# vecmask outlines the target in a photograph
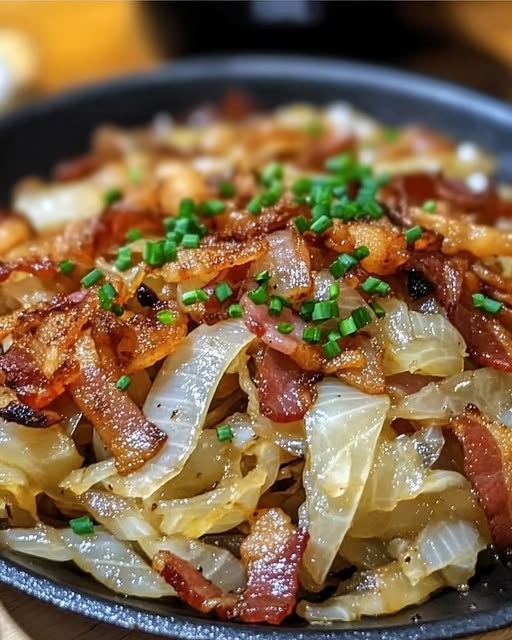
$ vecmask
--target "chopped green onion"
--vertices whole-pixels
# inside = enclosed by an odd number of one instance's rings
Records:
[[[342,337],[340,332],[336,330],[332,330],[328,332],[327,337],[328,341],[336,341],[340,339]]]
[[[226,205],[223,201],[215,199],[211,199],[202,203],[200,208],[203,215],[208,216],[216,216],[222,214],[226,210]]]
[[[481,309],[486,312],[492,315],[495,315],[499,313],[503,307],[503,303],[491,298],[487,297],[480,293],[476,293],[472,295],[473,303],[475,307]]]
[[[119,294],[114,287],[110,282],[107,282],[98,289],[98,297],[100,301],[100,305],[102,309],[106,310],[110,310],[112,307],[112,302],[114,298]]]
[[[148,241],[144,247],[143,256],[144,261],[151,266],[160,266],[165,263],[165,258],[164,249],[165,241],[160,241],[152,242]]]
[[[302,214],[293,220],[298,231],[301,235],[310,228],[310,223]]]
[[[391,142],[396,141],[400,136],[401,132],[399,128],[390,126],[385,128],[384,133],[387,140]]]
[[[249,201],[246,207],[250,214],[255,216],[260,214],[262,206],[261,198],[259,197],[255,197]]]
[[[277,328],[278,330],[281,334],[289,334],[293,332],[294,328],[292,324],[285,322],[280,322]]]
[[[423,232],[422,228],[420,226],[416,226],[407,230],[404,235],[408,244],[414,244],[414,242],[420,238]]]
[[[332,301],[322,301],[315,303],[314,308],[312,315],[312,320],[316,322],[327,320],[331,318],[335,317],[335,313],[333,303]]]
[[[178,217],[189,217],[193,216],[196,212],[196,206],[194,202],[191,198],[185,198],[180,201],[178,212]]]
[[[257,305],[263,304],[267,302],[269,298],[267,291],[267,287],[266,283],[261,285],[256,289],[247,293],[249,299]]]
[[[302,319],[306,321],[311,321],[316,302],[313,300],[310,301],[306,301],[302,303],[300,309],[299,314]]]
[[[260,196],[261,202],[263,206],[272,206],[280,199],[284,192],[284,188],[281,182],[274,182],[269,189]]]
[[[372,319],[370,314],[368,310],[364,307],[358,307],[352,311],[351,315],[358,329],[371,323]]]
[[[132,252],[130,247],[122,247],[118,249],[118,253],[117,258],[115,262],[115,267],[120,271],[125,271],[132,266]]]
[[[220,303],[222,303],[230,297],[233,293],[233,291],[227,282],[220,282],[214,289],[214,294]]]
[[[352,254],[354,258],[358,261],[362,260],[370,255],[370,251],[368,247],[367,247],[363,245],[359,247],[358,247],[354,250]]]
[[[243,316],[243,309],[240,303],[234,303],[228,306],[227,313],[228,317],[237,318],[239,318]]]
[[[200,244],[200,238],[198,234],[186,233],[183,237],[182,242],[182,246],[187,249],[198,248]]]
[[[383,296],[388,294],[391,288],[389,284],[379,279],[372,276],[369,276],[365,282],[360,285],[360,288],[366,293],[375,293]]]
[[[177,257],[177,247],[175,242],[171,240],[165,239],[163,247],[164,257],[166,262],[172,262],[176,261]]]
[[[132,242],[133,242],[141,238],[142,234],[140,230],[135,228],[132,228],[128,230],[126,237],[127,241]]]
[[[140,167],[133,166],[128,169],[128,176],[131,183],[135,184],[139,184],[142,180],[142,172]]]
[[[319,327],[305,327],[303,333],[302,337],[305,342],[309,344],[318,344],[321,340],[322,332]]]
[[[114,314],[115,316],[119,317],[123,316],[124,312],[124,309],[122,305],[116,303],[112,305],[111,310]]]
[[[191,227],[192,218],[188,218],[182,217],[184,218],[178,218],[175,223],[174,228],[174,232],[180,233],[184,235],[191,231],[190,227]]]
[[[105,277],[103,273],[100,269],[96,268],[92,270],[81,279],[81,283],[84,287],[89,288],[93,286],[99,282]]]
[[[354,159],[352,155],[348,153],[344,153],[339,155],[328,158],[325,163],[325,167],[328,171],[332,173],[337,174],[344,172],[350,168],[354,165]]]
[[[123,376],[120,376],[116,383],[117,390],[118,389],[124,391],[129,387],[131,383],[131,379],[130,377],[126,375],[121,375]]]
[[[196,289],[191,291],[185,292],[182,296],[182,303],[187,306],[200,302],[204,302],[208,301],[208,295],[201,289]]]
[[[421,209],[428,213],[435,213],[437,205],[436,201],[431,199],[429,199],[424,202]]]
[[[345,254],[340,254],[336,260],[332,262],[329,268],[331,274],[334,278],[338,279],[347,273],[348,270],[357,264],[357,259],[350,254],[344,253]]]
[[[69,525],[73,532],[78,535],[86,535],[94,533],[94,526],[92,521],[89,516],[81,516],[83,517],[76,518],[69,520]]]
[[[339,330],[343,337],[345,337],[354,333],[357,331],[357,326],[353,318],[350,316],[344,319],[339,322]]]
[[[225,424],[216,428],[217,437],[219,442],[230,441],[233,439],[234,435],[230,425]]]
[[[374,302],[370,305],[375,314],[378,319],[385,317],[385,311],[383,307],[379,304],[376,302]]]
[[[329,217],[330,212],[330,208],[328,205],[324,204],[317,204],[312,208],[311,213],[313,221],[315,221],[320,218],[323,217]]]
[[[332,283],[329,287],[329,299],[331,300],[335,300],[339,297],[340,293],[340,288],[338,284],[336,283]]]
[[[273,182],[277,180],[281,180],[283,176],[283,166],[278,163],[269,163],[263,170],[261,174],[261,182],[266,186],[270,186]]]
[[[74,269],[74,265],[75,266],[73,262],[69,260],[64,260],[59,263],[59,268],[60,272],[64,275],[70,275]]]
[[[318,184],[313,187],[310,198],[312,205],[321,204],[329,205],[331,201],[332,195],[332,187],[328,185],[322,184]]]
[[[278,316],[281,314],[283,307],[283,303],[280,297],[272,296],[269,303],[268,308],[269,314],[273,316]]]
[[[172,324],[177,321],[176,320],[176,316],[173,314],[168,310],[161,310],[156,313],[156,317],[160,323],[164,325],[168,325]]]
[[[310,230],[319,235],[325,232],[329,228],[333,225],[332,220],[328,217],[324,215],[315,220],[311,225]]]
[[[268,282],[271,278],[270,274],[268,270],[264,270],[264,271],[259,272],[254,275],[254,279],[259,283]]]
[[[166,233],[166,239],[172,242],[177,245],[181,242],[184,235],[185,234],[180,232],[174,231]]]
[[[218,186],[218,191],[219,195],[226,198],[230,198],[234,196],[236,192],[234,185],[228,181],[221,181]]]
[[[312,185],[311,179],[307,177],[297,179],[292,186],[292,191],[297,195],[307,195],[311,191]]]
[[[103,194],[103,198],[106,205],[109,206],[113,204],[122,198],[122,192],[117,188],[110,188]]]
[[[335,357],[341,353],[341,349],[337,341],[333,340],[330,340],[321,346],[324,353],[327,358],[331,359]]]

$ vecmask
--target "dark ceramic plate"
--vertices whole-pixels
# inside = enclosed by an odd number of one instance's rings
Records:
[[[422,122],[459,138],[474,140],[497,154],[500,176],[512,179],[512,108],[487,97],[441,82],[383,68],[318,59],[243,56],[177,62],[154,73],[121,79],[98,87],[89,88],[29,107],[0,121],[0,200],[7,205],[9,191],[16,179],[28,174],[45,174],[55,162],[86,150],[89,134],[97,124],[107,121],[127,125],[144,123],[157,112],[166,111],[177,114],[205,101],[218,99],[230,88],[240,88],[252,95],[261,106],[271,106],[296,100],[324,103],[335,100],[347,101],[389,124]],[[325,627],[307,626],[297,619],[278,629],[211,621],[171,600],[147,601],[115,595],[69,565],[49,562],[5,552],[0,558],[0,580],[34,596],[70,610],[104,621],[185,640],[420,640],[463,637],[512,624],[512,570],[490,559],[483,563],[469,593],[443,592],[426,603],[390,617]]]

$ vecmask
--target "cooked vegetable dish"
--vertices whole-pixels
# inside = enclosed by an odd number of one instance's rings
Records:
[[[493,158],[470,142],[457,143],[422,126],[386,127],[340,102],[320,108],[294,104],[269,112],[257,112],[242,95],[232,94],[217,106],[201,106],[179,121],[160,113],[147,127],[127,130],[105,124],[94,133],[89,154],[57,164],[49,181],[27,177],[14,189],[12,209],[0,215],[0,548],[76,565],[115,592],[143,598],[178,597],[190,607],[224,620],[280,624],[293,613],[314,624],[394,613],[445,588],[467,589],[481,551],[491,546],[499,554],[512,546],[512,190],[493,181]]]

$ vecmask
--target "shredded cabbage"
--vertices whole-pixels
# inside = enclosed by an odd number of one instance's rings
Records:
[[[486,547],[490,540],[486,540],[474,523],[463,520],[445,520],[428,524],[411,544],[405,544],[396,557],[403,572],[413,585],[435,572],[441,571],[446,583],[455,587],[460,587],[467,583],[468,579],[474,575],[477,558],[480,551]]]
[[[212,399],[220,379],[232,361],[255,338],[242,321],[233,319],[221,322],[213,326],[201,325],[189,334],[172,355],[166,359],[154,381],[143,408],[143,412],[148,419],[159,427],[168,437],[163,449],[141,469],[126,476],[112,475],[105,483],[116,493],[123,496],[147,498],[180,472],[197,444]]]
[[[302,515],[310,535],[303,562],[304,571],[315,585],[321,585],[351,524],[369,474],[375,448],[390,403],[388,397],[365,394],[335,379],[327,378],[318,385],[318,398],[305,417],[307,448],[303,482],[306,494],[306,501],[302,509]]]
[[[405,302],[393,298],[381,303],[387,314],[379,322],[384,342],[384,371],[387,376],[408,371],[412,373],[446,377],[463,371],[466,352],[466,345],[461,335],[442,313],[421,313],[409,310]]]
[[[474,371],[467,371],[450,377],[438,383],[430,383],[416,393],[407,396],[398,402],[392,412],[394,416],[416,421],[428,421],[429,423],[444,424],[453,416],[463,411],[467,404],[475,404],[485,416],[512,427],[512,374],[507,373],[488,368],[482,368]]]
[[[311,622],[352,621],[360,619],[363,615],[374,616],[394,613],[409,605],[421,603],[432,593],[445,585],[442,577],[435,575],[429,575],[413,586],[396,561],[370,571],[359,572],[350,580],[342,584],[342,594],[331,598],[322,603],[318,604],[305,601],[299,603],[297,613]]]
[[[87,536],[76,535],[71,529],[56,529],[39,523],[35,529],[10,529],[0,532],[0,546],[4,546],[12,550],[60,562],[73,560],[83,571],[91,574],[94,578],[112,590],[127,595],[149,598],[156,598],[173,595],[174,591],[128,543],[119,540],[111,534],[99,528],[95,528],[95,533]]]

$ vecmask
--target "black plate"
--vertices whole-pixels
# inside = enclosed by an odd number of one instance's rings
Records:
[[[439,81],[378,67],[319,59],[244,56],[240,57],[200,59],[175,63],[154,73],[126,78],[58,97],[13,114],[0,121],[0,199],[7,204],[9,191],[15,180],[27,174],[45,174],[57,160],[85,151],[90,133],[97,124],[107,121],[127,125],[144,123],[157,112],[180,113],[195,105],[220,98],[228,88],[243,88],[265,107],[298,100],[322,104],[336,100],[347,101],[389,124],[421,122],[451,134],[462,140],[467,139],[483,144],[498,156],[500,176],[512,179],[512,108],[490,98]],[[207,640],[432,640],[457,637],[482,632],[512,624],[512,571],[497,563],[487,562],[480,570],[474,585],[468,595],[446,590],[422,606],[410,608],[392,617],[324,627],[308,626],[296,620],[279,629],[258,625],[252,626],[211,621],[170,600],[148,601],[117,596],[66,564],[51,563],[11,553],[4,553],[0,558],[0,580],[43,600],[103,621],[182,639]]]

